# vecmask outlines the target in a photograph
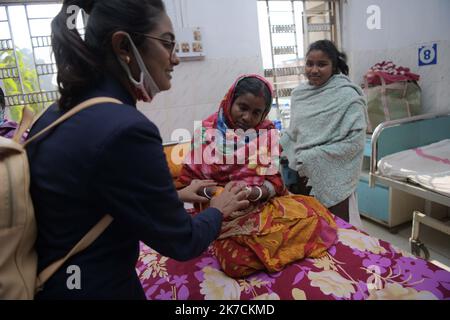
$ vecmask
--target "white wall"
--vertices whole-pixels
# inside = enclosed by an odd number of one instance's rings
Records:
[[[351,76],[354,81],[361,83],[363,75],[372,65],[383,60],[392,60],[395,64],[407,67],[421,76],[419,83],[422,88],[422,104],[425,112],[436,112],[450,110],[450,0],[343,0],[343,14],[342,18],[343,48],[349,56]],[[423,44],[438,43],[438,60],[436,65],[424,66],[418,66],[418,48]],[[366,22],[369,16],[366,11],[370,5],[378,5],[381,10],[381,30],[368,30]]]
[[[175,68],[172,81],[172,87],[169,91],[160,93],[150,104],[140,104],[139,108],[159,127],[164,142],[170,141],[173,130],[177,128],[184,128],[193,132],[193,120],[201,120],[210,114],[216,111],[222,98],[235,79],[242,73],[263,73],[258,26],[257,9],[256,0],[165,0],[167,11],[175,28],[188,27],[200,27],[202,31],[202,40],[206,58],[200,61],[183,61]]]

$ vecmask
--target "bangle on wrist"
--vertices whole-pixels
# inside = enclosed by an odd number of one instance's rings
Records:
[[[251,202],[255,202],[259,201],[262,197],[263,193],[261,188],[258,186],[253,187],[257,189],[259,193],[257,197],[254,199],[247,199]]]
[[[275,196],[276,196],[276,192],[274,187],[272,183],[267,180],[265,180],[262,186],[264,186],[266,189],[268,193],[268,195],[267,199],[269,199]]]
[[[204,187],[203,189],[203,193],[206,198],[210,200],[211,200],[212,197],[209,195],[208,195],[207,191],[207,187]]]

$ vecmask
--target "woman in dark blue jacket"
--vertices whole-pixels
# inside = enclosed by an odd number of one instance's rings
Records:
[[[111,97],[120,100],[123,104],[101,103],[81,111],[29,145],[28,150],[31,174],[31,190],[38,226],[37,250],[38,254],[38,272],[62,257],[107,213],[115,219],[93,244],[67,261],[47,282],[35,298],[46,299],[145,299],[144,294],[135,270],[140,240],[166,256],[179,260],[187,260],[201,254],[219,234],[222,217],[247,206],[246,193],[237,185],[212,200],[210,208],[193,217],[187,213],[173,185],[162,147],[162,141],[157,127],[135,108],[136,100],[150,101],[158,91],[170,89],[171,71],[180,62],[174,51],[175,39],[171,23],[160,0],[110,0],[106,1],[64,1],[61,11],[52,22],[52,45],[58,70],[57,80],[61,96],[58,102],[50,107],[33,127],[29,136],[34,135],[79,103],[93,97]],[[84,41],[71,23],[74,4],[89,14]],[[80,286],[70,285],[71,270],[80,270]],[[195,189],[185,191],[185,198],[195,197]]]

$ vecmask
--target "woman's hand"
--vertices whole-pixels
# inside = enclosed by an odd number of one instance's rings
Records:
[[[242,210],[246,209],[249,205],[249,201],[247,200],[248,192],[244,183],[240,182],[229,182],[224,188],[223,192],[211,199],[210,206],[216,208],[222,212],[224,218],[228,217],[233,212]]]
[[[203,203],[211,201],[203,195],[202,196],[202,192],[205,187],[210,187],[218,184],[212,180],[201,180],[193,179],[190,185],[178,191],[178,195],[180,199],[184,202],[197,203]]]

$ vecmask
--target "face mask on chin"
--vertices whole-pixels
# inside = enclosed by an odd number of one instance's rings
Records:
[[[122,59],[118,58],[119,62],[127,74],[130,81],[134,85],[135,92],[137,99],[145,102],[149,102],[153,99],[155,95],[161,91],[151,76],[147,68],[144,63],[142,58],[133,41],[127,33],[126,35],[129,41],[140,70],[140,77],[139,82],[135,80],[132,75],[129,67]]]

